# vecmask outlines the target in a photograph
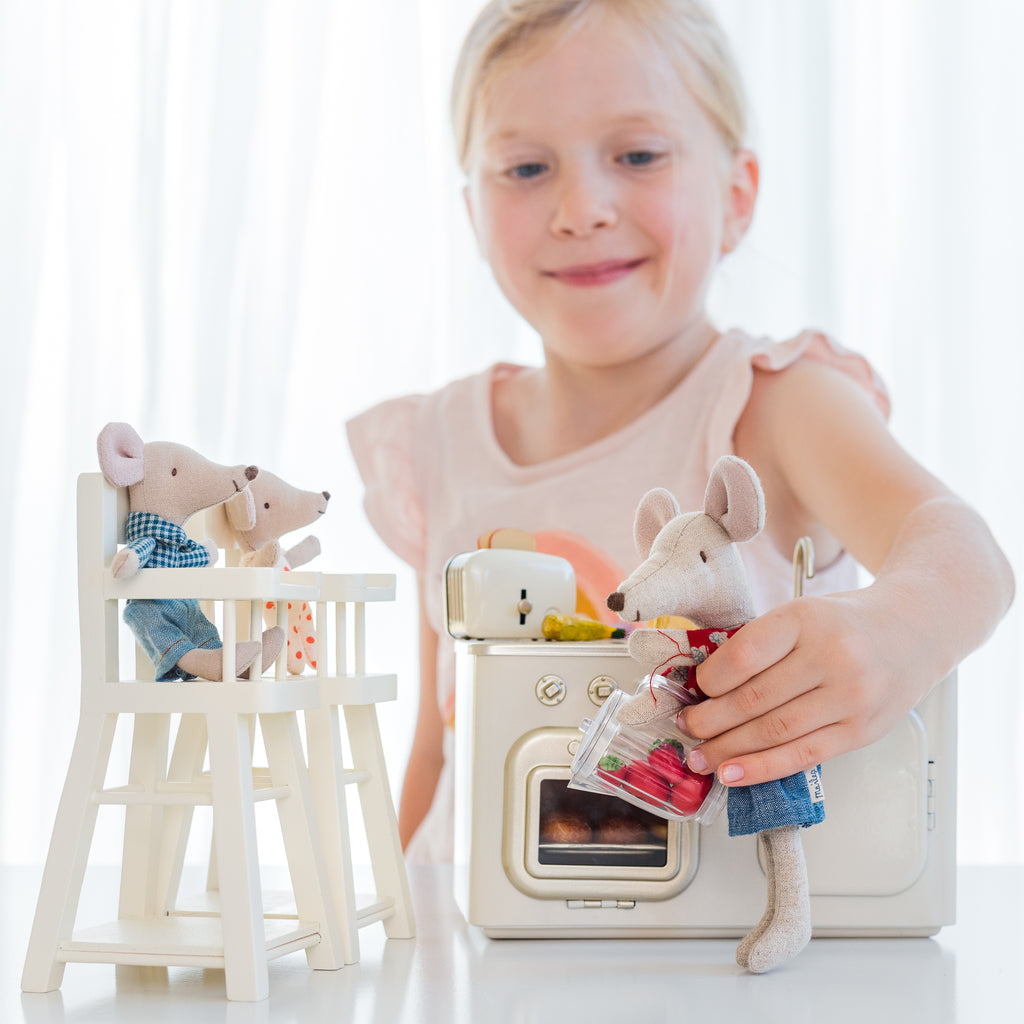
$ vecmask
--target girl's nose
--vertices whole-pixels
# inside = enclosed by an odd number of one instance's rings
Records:
[[[557,197],[557,203],[551,222],[551,231],[559,237],[583,237],[598,229],[614,226],[617,216],[610,189],[597,172],[566,172]]]

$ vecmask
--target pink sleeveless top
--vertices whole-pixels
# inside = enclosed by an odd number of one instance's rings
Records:
[[[600,442],[542,464],[523,467],[512,462],[498,444],[493,429],[491,398],[494,381],[522,372],[522,367],[502,363],[425,395],[410,395],[383,402],[347,423],[350,446],[366,487],[365,508],[370,521],[388,547],[413,567],[424,581],[427,619],[439,637],[438,697],[445,721],[450,725],[454,701],[454,651],[443,622],[442,573],[450,556],[475,549],[481,533],[509,526],[534,533],[538,550],[566,556],[576,570],[579,610],[614,622],[603,602],[638,562],[632,535],[635,510],[644,492],[658,485],[672,491],[683,509],[701,508],[710,469],[719,456],[733,452],[733,432],[751,391],[754,369],[781,370],[801,358],[814,359],[844,372],[866,389],[884,415],[890,411],[885,389],[866,360],[811,330],[780,344],[735,330],[725,333],[671,393],[622,430]],[[780,552],[765,532],[740,547],[758,613],[792,598],[792,552]],[[409,849],[410,859],[443,860],[451,859],[451,763],[450,756],[431,811]],[[858,585],[854,561],[845,554],[806,583],[805,593],[831,593]]]

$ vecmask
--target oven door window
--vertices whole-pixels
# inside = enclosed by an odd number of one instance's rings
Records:
[[[666,900],[683,891],[695,878],[699,859],[699,829],[693,822],[666,821],[615,797],[569,789],[570,763],[580,733],[576,728],[558,727],[537,729],[519,738],[505,760],[502,851],[504,869],[511,882],[527,896],[545,899],[589,899]]]
[[[634,888],[645,881],[661,885],[671,879],[670,889],[687,884],[696,868],[696,834],[690,823],[663,820],[615,797],[567,788],[570,774],[568,765],[540,764],[527,771],[523,790],[525,797],[522,821],[525,872],[537,879],[587,879],[629,882]]]
[[[668,821],[614,797],[570,789],[564,780],[545,778],[539,784],[537,863],[541,865],[615,867],[663,868],[668,864]]]

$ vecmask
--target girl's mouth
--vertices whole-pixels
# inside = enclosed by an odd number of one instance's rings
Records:
[[[571,266],[551,271],[545,271],[544,275],[562,283],[576,287],[596,287],[616,282],[626,276],[646,262],[646,257],[630,260],[608,260],[595,263]]]

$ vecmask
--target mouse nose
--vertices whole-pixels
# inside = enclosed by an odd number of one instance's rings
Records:
[[[257,467],[254,465],[249,465],[245,471],[246,480],[252,481],[257,478],[259,472]]]
[[[620,592],[614,592],[607,597],[607,606],[610,610],[618,612],[623,610],[625,602],[625,596]]]
[[[325,491],[322,492],[324,498],[329,501],[331,496],[329,492]]]

